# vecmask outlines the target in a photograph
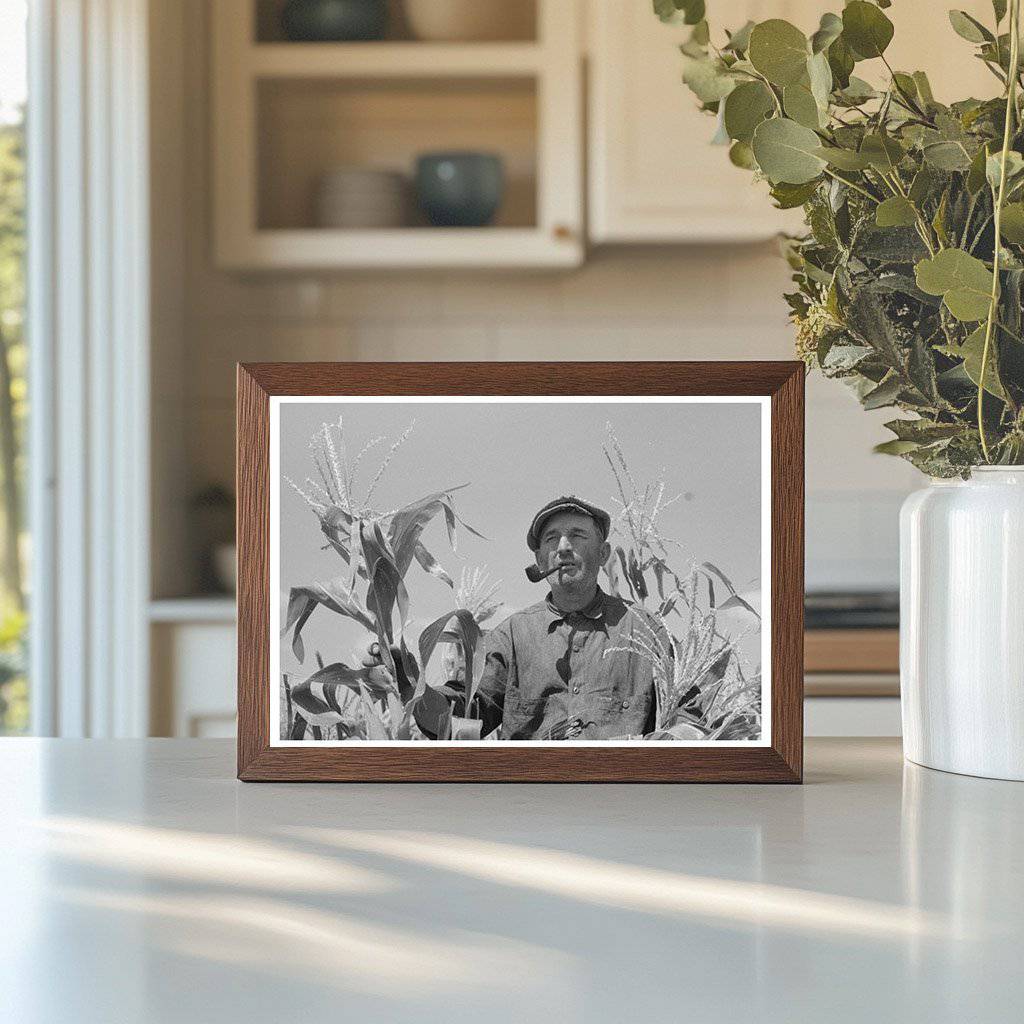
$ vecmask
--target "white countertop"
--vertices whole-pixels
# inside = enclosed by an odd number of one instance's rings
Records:
[[[0,1022],[124,1022],[501,1022],[859,1022],[1002,1022],[1019,1019],[1024,1002],[1024,785],[947,775],[902,763],[897,740],[809,740],[805,786],[245,785],[234,781],[234,745],[227,741],[94,741],[0,740]]]

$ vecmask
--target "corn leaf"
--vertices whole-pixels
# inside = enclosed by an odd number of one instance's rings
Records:
[[[285,635],[292,630],[292,649],[298,660],[303,662],[305,653],[301,635],[302,629],[317,606],[321,605],[336,613],[353,619],[372,632],[376,631],[375,624],[363,609],[354,595],[347,594],[341,588],[333,588],[329,591],[323,584],[314,584],[306,587],[293,587],[290,592],[285,626],[281,632]]]
[[[441,616],[426,627],[421,634],[419,641],[420,662],[421,670],[425,674],[429,660],[442,636],[450,623],[454,620],[454,628],[453,632],[457,634],[464,651],[466,677],[466,709],[467,716],[475,695],[476,683],[474,676],[474,659],[476,649],[482,634],[471,612],[466,609],[459,609]]]

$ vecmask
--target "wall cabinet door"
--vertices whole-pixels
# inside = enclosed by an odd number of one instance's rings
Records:
[[[768,237],[801,224],[800,217],[773,209],[764,183],[753,183],[751,174],[730,164],[726,147],[709,145],[717,127],[713,118],[699,111],[691,92],[682,84],[679,45],[688,37],[688,27],[660,23],[647,0],[589,0],[589,199],[590,237],[593,242],[696,242],[748,240]],[[712,8],[713,30],[738,28],[746,21],[783,16],[807,29],[817,26],[820,4],[802,0],[738,0]]]
[[[653,13],[649,0],[589,0],[589,233],[593,242],[690,242],[752,240],[801,227],[800,211],[775,211],[767,197],[767,185],[752,183],[750,173],[730,165],[725,148],[709,145],[716,128],[714,119],[700,112],[692,95],[682,83],[678,45],[689,35],[686,27],[661,24]],[[895,68],[928,71],[936,97],[946,102],[972,95],[986,97],[997,94],[998,83],[973,56],[973,46],[954,35],[944,8],[904,1],[887,10],[897,30],[888,55]],[[713,33],[738,28],[748,19],[786,18],[810,34],[825,10],[841,11],[843,4],[811,0],[736,0],[709,5]],[[971,0],[959,5],[989,25],[993,19],[990,0]],[[858,74],[875,82],[888,75],[879,61],[859,65]]]

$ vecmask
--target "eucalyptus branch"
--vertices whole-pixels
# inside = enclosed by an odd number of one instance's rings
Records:
[[[1016,111],[1016,92],[1018,81],[1019,53],[1019,26],[1020,0],[1010,0],[1009,20],[1010,52],[1005,114],[998,189],[995,199],[994,214],[994,249],[991,293],[978,381],[978,423],[980,440],[985,461],[992,464],[984,421],[984,406],[985,382],[994,325],[997,320],[1001,247],[1001,220],[1003,205],[1005,200],[1007,164],[1011,141],[1011,131]]]
[[[926,111],[922,110],[915,99],[905,92],[896,79],[896,74],[886,58],[884,54],[880,54],[881,59],[889,72],[890,76],[890,90],[895,89],[907,107],[920,117],[924,119],[927,125],[931,125]]]
[[[872,194],[865,189],[854,182],[848,180],[837,175],[826,167],[822,172],[834,180],[851,188],[866,197],[872,202],[876,204],[880,201],[878,197]]]

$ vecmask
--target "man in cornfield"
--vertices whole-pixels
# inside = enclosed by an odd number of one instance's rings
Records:
[[[485,663],[478,691],[485,735],[500,724],[502,739],[603,739],[645,734],[653,729],[655,712],[653,671],[650,662],[630,649],[629,638],[640,625],[636,617],[643,616],[648,627],[661,633],[660,623],[622,598],[605,593],[598,584],[599,571],[609,560],[609,513],[575,496],[563,496],[548,503],[536,513],[527,532],[527,545],[534,554],[539,575],[549,573],[550,591],[543,600],[510,616],[486,636]]]
[[[640,655],[630,637],[645,638],[653,630],[671,651],[664,627],[649,613],[622,598],[605,593],[598,584],[598,574],[612,552],[607,538],[611,523],[608,513],[578,497],[556,498],[537,513],[526,531],[526,544],[536,559],[537,571],[529,579],[550,579],[551,590],[545,599],[512,614],[483,640],[484,663],[476,698],[484,737],[498,729],[501,739],[607,739],[642,735],[654,729],[654,677],[650,659]],[[364,665],[383,669],[374,643]]]
[[[498,729],[501,740],[595,740],[638,736],[651,732],[655,722],[655,686],[651,660],[638,654],[631,636],[648,637],[652,630],[669,645],[662,625],[653,616],[622,598],[605,593],[598,584],[599,571],[610,559],[610,515],[599,507],[574,496],[563,496],[548,503],[533,516],[526,541],[535,558],[537,569],[530,579],[550,579],[550,591],[543,600],[511,615],[485,636],[484,665],[476,695],[485,737]],[[380,659],[373,653],[363,663],[381,668]]]

